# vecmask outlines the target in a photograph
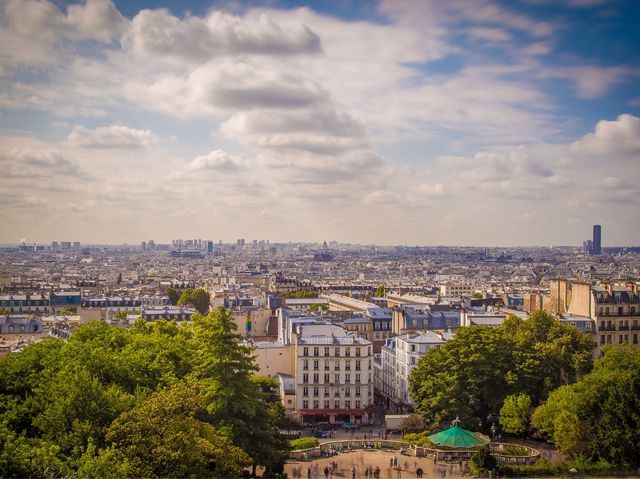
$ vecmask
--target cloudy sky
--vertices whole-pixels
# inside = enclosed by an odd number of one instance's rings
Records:
[[[173,238],[256,239],[422,245],[577,245],[590,236],[592,223],[603,224],[603,245],[640,245],[640,3],[634,0],[407,0],[300,2],[285,1],[215,2],[89,0],[85,2],[0,0],[0,243],[78,240],[84,243],[167,242]]]

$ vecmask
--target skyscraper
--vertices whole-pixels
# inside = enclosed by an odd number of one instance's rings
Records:
[[[597,255],[601,254],[601,225],[594,225],[593,228],[593,235],[592,254]]]

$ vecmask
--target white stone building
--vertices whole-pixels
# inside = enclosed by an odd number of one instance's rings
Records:
[[[355,334],[349,334],[342,328],[335,325],[308,324],[299,326],[298,333],[294,338],[295,356],[296,413],[304,423],[330,422],[342,422],[367,423],[371,420],[366,407],[373,404],[373,346],[371,341]]]

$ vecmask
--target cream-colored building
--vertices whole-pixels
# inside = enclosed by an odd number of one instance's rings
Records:
[[[254,357],[259,370],[255,375],[272,377],[279,373],[289,375],[293,375],[294,371],[294,347],[291,345],[284,345],[279,342],[260,342],[255,344]]]
[[[594,326],[591,331],[594,341],[594,357],[599,357],[602,352],[602,347],[609,344],[621,344],[627,342],[635,347],[639,347],[640,326],[640,297],[638,293],[638,282],[629,282],[614,284],[607,283],[596,286],[582,282],[570,282],[566,280],[552,280],[550,284],[550,298],[545,304],[545,310],[559,316],[564,315],[570,315],[587,317],[594,321]]]
[[[367,423],[371,420],[367,412],[367,407],[373,404],[373,347],[372,342],[356,334],[350,334],[339,326],[326,324],[309,324],[299,326],[299,333],[292,339],[295,346],[295,369],[296,413],[304,423],[331,422],[344,422]]]

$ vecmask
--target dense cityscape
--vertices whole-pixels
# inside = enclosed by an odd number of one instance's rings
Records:
[[[512,429],[504,416],[509,386],[500,386],[476,408],[461,403],[454,407],[427,405],[423,387],[437,378],[436,369],[419,385],[423,357],[433,357],[447,345],[470,340],[458,331],[517,328],[541,314],[584,337],[570,361],[587,361],[554,385],[572,384],[592,368],[587,365],[603,356],[609,347],[632,346],[637,352],[640,323],[640,255],[636,248],[601,247],[601,226],[593,227],[593,239],[578,247],[483,248],[465,247],[387,247],[340,244],[336,242],[279,244],[261,240],[226,243],[207,240],[175,240],[169,245],[144,240],[140,245],[100,246],[61,241],[45,245],[19,245],[0,249],[1,352],[11,358],[55,339],[70,341],[96,321],[111,328],[139,331],[142,325],[165,321],[186,328],[202,328],[201,318],[223,314],[237,335],[235,343],[254,358],[249,376],[271,378],[273,399],[277,398],[282,419],[323,441],[332,436],[334,428],[358,430],[382,431],[380,438],[399,432],[416,411],[422,416],[422,430],[432,432],[457,417],[467,428],[491,434],[533,434],[534,426]],[[555,389],[547,384],[536,391],[533,377],[527,377],[524,388],[531,388],[524,420],[529,425],[530,413]],[[545,438],[569,455],[575,446],[565,447],[547,430]],[[254,462],[254,466],[264,467],[267,474],[282,468],[269,461]],[[499,352],[494,351],[489,359],[497,376]]]
[[[640,28],[639,0],[0,0],[0,479],[130,479],[199,478],[348,479],[640,477]]]

